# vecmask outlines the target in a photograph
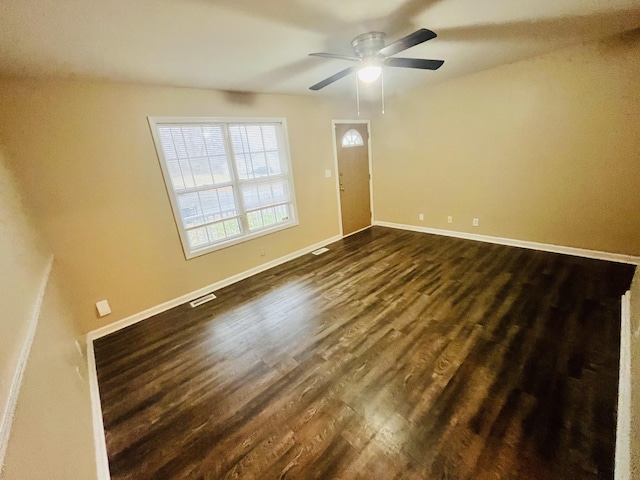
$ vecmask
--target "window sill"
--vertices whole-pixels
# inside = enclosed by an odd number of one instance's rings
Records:
[[[189,252],[184,251],[186,260],[189,260],[206,254],[229,247],[243,243],[260,237],[284,230],[300,225],[297,220],[290,223],[258,231],[254,233],[231,239],[227,241],[219,243]]]

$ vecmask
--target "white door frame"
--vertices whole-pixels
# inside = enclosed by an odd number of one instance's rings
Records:
[[[338,209],[338,221],[340,236],[345,237],[342,225],[342,209],[340,195],[340,184],[338,160],[337,140],[336,135],[336,126],[340,124],[364,124],[367,128],[368,163],[369,177],[369,186],[371,217],[370,222],[373,226],[374,217],[373,194],[373,176],[372,159],[371,136],[371,124],[370,120],[365,120],[360,119],[356,120],[332,120],[332,131],[334,158],[334,165],[336,190]],[[357,233],[353,231],[350,235]]]

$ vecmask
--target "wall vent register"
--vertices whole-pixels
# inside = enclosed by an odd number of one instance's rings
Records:
[[[297,225],[294,190],[290,164],[285,119],[251,119],[165,118],[150,117],[149,120],[165,182],[186,258],[190,258],[251,239],[278,230]]]

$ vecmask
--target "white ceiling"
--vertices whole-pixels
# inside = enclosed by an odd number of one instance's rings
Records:
[[[309,86],[351,64],[345,61],[308,57],[307,53],[323,51],[351,54],[350,40],[359,34],[372,30],[385,31],[390,42],[422,27],[435,31],[439,37],[397,55],[445,60],[444,66],[436,72],[404,69],[385,69],[385,85],[394,94],[419,85],[463,75],[586,40],[599,38],[640,27],[640,0],[246,0],[3,0],[0,4],[0,73],[31,76],[93,77],[156,84],[212,88],[225,90],[338,96],[353,91],[355,84],[353,77],[347,77],[318,92],[308,91]]]

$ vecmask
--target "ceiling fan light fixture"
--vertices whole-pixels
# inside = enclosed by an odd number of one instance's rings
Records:
[[[364,66],[358,70],[358,78],[365,83],[372,83],[380,77],[383,68],[379,65],[373,65],[369,64]]]

